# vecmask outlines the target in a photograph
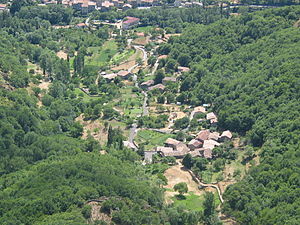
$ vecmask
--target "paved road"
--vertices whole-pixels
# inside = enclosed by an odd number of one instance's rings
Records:
[[[87,26],[91,25],[89,24],[90,18],[91,17],[87,18],[85,22],[86,26]]]
[[[133,123],[131,129],[130,130],[129,137],[128,141],[133,144],[134,144],[134,139],[137,133],[137,124],[135,123]]]
[[[147,59],[147,53],[143,47],[135,45],[132,46],[137,50],[139,50],[143,52],[143,56],[142,60],[145,62]],[[134,65],[127,70],[131,73],[132,73],[133,69],[134,69],[138,66],[140,65],[138,64],[136,64]],[[128,41],[128,45],[131,45],[131,41],[129,39]]]
[[[148,96],[147,92],[143,91],[142,90],[142,94],[144,95],[144,100],[142,110],[143,110],[142,115],[145,116],[149,115],[149,111],[147,106]]]
[[[157,60],[154,65],[153,69],[151,73],[151,75],[154,75],[159,65],[159,60]]]
[[[145,91],[141,91],[144,96],[144,100],[142,108],[142,115],[144,116],[149,115],[148,106],[147,108],[148,95]],[[129,142],[134,144],[134,139],[137,133],[137,124],[135,123],[133,123],[131,128],[130,131],[128,142],[129,140]],[[134,48],[143,52],[143,56],[142,60],[145,62],[147,59],[147,53],[143,47],[141,46],[133,45]],[[139,85],[137,80],[137,76],[135,73],[133,76],[133,81],[135,82],[135,86],[138,87],[139,87]],[[137,67],[140,64],[136,64],[127,70],[131,73],[132,73],[133,69]],[[128,40],[128,45],[130,46],[132,41],[133,40]]]
[[[141,60],[146,61],[148,56],[147,57],[147,53],[145,49],[141,46],[134,45],[133,47],[142,51],[143,53],[143,59]]]

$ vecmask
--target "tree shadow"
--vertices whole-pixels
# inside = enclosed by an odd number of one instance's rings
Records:
[[[180,194],[174,196],[177,198],[175,199],[180,200],[185,200],[186,198],[184,195]]]

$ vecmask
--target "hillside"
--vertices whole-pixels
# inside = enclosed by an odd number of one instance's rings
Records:
[[[214,110],[219,114],[219,124],[223,129],[227,129],[237,132],[246,137],[246,142],[260,150],[260,165],[252,168],[242,181],[228,188],[225,194],[224,212],[231,215],[243,224],[299,224],[297,214],[299,199],[298,195],[299,179],[299,166],[297,162],[299,155],[299,117],[300,80],[299,53],[300,30],[291,26],[299,16],[299,6],[281,9],[269,10],[227,21],[218,22],[207,27],[191,28],[187,30],[186,34],[171,41],[169,55],[175,58],[177,52],[183,52],[193,59],[189,64],[192,68],[192,72],[183,77],[181,88],[181,95],[187,96],[184,100],[192,104],[212,103]],[[255,32],[257,25],[264,27],[264,33]],[[298,15],[291,20],[290,15],[295,13]],[[166,48],[162,46],[161,51]],[[272,26],[267,25],[271,22]]]
[[[28,225],[79,224],[110,224],[131,225],[148,224],[191,225],[198,224],[213,225],[237,223],[248,225],[299,224],[300,186],[300,29],[295,25],[300,17],[300,7],[295,5],[268,9],[250,13],[246,9],[232,16],[229,8],[213,6],[177,8],[161,6],[148,9],[130,9],[119,12],[113,8],[109,12],[95,11],[86,17],[70,8],[57,5],[40,6],[29,0],[13,2],[13,11],[0,13],[0,224]],[[128,30],[118,27],[127,15],[141,18],[140,22],[131,26]],[[265,4],[267,1],[240,1],[246,4]],[[285,1],[271,1],[272,5],[281,6]]]

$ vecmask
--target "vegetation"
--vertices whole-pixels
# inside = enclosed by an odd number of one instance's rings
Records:
[[[155,165],[143,166],[140,161],[144,150],[161,144],[173,134],[162,134],[148,130],[140,130],[137,139],[142,149],[137,153],[123,146],[123,129],[133,123],[142,102],[140,89],[132,86],[125,87],[121,79],[108,81],[98,75],[100,69],[105,71],[112,58],[116,62],[130,55],[130,51],[124,50],[127,37],[118,35],[112,40],[108,40],[111,31],[106,27],[95,29],[58,28],[57,25],[67,25],[85,18],[75,18],[73,10],[57,5],[41,7],[31,0],[14,1],[10,5],[11,12],[0,12],[0,153],[0,224],[84,224],[91,216],[91,207],[85,203],[92,199],[105,198],[102,211],[116,224],[219,224],[215,210],[217,203],[213,194],[207,193],[201,206],[196,204],[195,195],[188,195],[184,200],[176,199],[174,205],[164,206],[162,185],[168,182],[162,173],[169,165],[177,163],[174,157],[154,157]],[[299,224],[299,194],[300,86],[299,72],[300,32],[296,26],[300,16],[300,6],[279,7],[229,18],[229,12],[205,5],[203,7],[181,8],[156,8],[144,11],[134,9],[123,12],[94,12],[92,18],[114,20],[128,15],[140,17],[142,26],[152,26],[139,29],[158,35],[165,35],[163,31],[154,32],[157,25],[169,33],[182,32],[181,36],[174,36],[155,50],[150,64],[155,63],[156,55],[169,55],[159,62],[159,69],[152,78],[159,84],[165,76],[177,75],[178,66],[188,66],[192,71],[178,75],[176,84],[167,84],[163,94],[157,90],[149,93],[149,101],[174,103],[176,101],[193,106],[209,103],[218,116],[218,129],[232,131],[243,137],[244,153],[239,153],[228,141],[212,151],[212,159],[196,158],[186,155],[182,162],[204,181],[223,180],[223,169],[229,164],[235,166],[233,176],[239,182],[228,187],[223,197],[222,211],[242,224]],[[168,121],[168,114],[152,115],[137,118],[138,127],[159,129],[165,127]],[[81,124],[91,125],[100,118],[104,125],[104,130],[95,132],[107,136],[107,141],[100,144]],[[194,128],[209,125],[185,117],[175,122],[174,127],[178,129]],[[246,173],[240,167],[240,163],[250,164],[259,152],[260,165],[252,166]],[[181,194],[188,192],[186,183],[180,183],[173,188]],[[299,3],[294,1],[267,1],[275,5]],[[181,140],[191,138],[181,131],[176,137]],[[266,1],[241,1],[250,4],[265,4]],[[165,112],[161,104],[158,111]],[[147,74],[141,70],[138,75]]]
[[[222,20],[211,25],[205,26],[200,25],[187,28],[182,36],[173,38],[168,44],[160,47],[159,51],[178,61],[179,54],[188,54],[193,60],[188,64],[193,70],[182,77],[181,93],[186,103],[197,105],[205,103],[213,103],[213,109],[219,116],[219,124],[220,128],[234,131],[246,136],[248,144],[261,149],[260,160],[260,165],[252,168],[243,180],[237,184],[229,187],[225,193],[225,202],[223,206],[223,212],[233,216],[243,224],[270,224],[283,223],[298,224],[298,219],[294,210],[297,210],[297,175],[298,167],[296,163],[298,157],[299,135],[298,123],[299,113],[299,78],[297,74],[299,70],[299,30],[292,25],[299,19],[300,8],[294,6],[267,10],[245,15],[227,20]],[[283,189],[290,201],[280,198]]]
[[[174,190],[179,192],[179,196],[180,195],[182,196],[183,194],[188,192],[188,188],[186,183],[182,182],[180,183],[179,183],[174,186]]]

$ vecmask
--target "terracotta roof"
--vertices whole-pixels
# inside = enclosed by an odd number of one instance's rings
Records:
[[[215,119],[211,119],[210,122],[211,124],[219,122],[218,121],[218,119],[216,117]]]
[[[200,151],[198,150],[200,149],[195,149],[194,151],[190,151],[189,154],[193,157],[201,156],[202,155]]]
[[[198,140],[203,141],[208,140],[210,133],[210,131],[208,130],[202,130],[198,133],[197,138]]]
[[[132,8],[132,5],[130,4],[124,4],[123,8],[129,7],[127,8]]]
[[[188,151],[189,153],[189,149],[186,144],[185,144],[181,142],[175,146],[175,150],[183,153],[187,154]]]
[[[201,106],[197,106],[199,107],[195,107],[193,111],[196,112],[206,113],[206,111],[205,107]]]
[[[140,19],[135,17],[126,17],[124,21],[122,22],[126,24],[136,23],[140,21]]]
[[[227,130],[223,132],[221,136],[221,138],[225,137],[229,139],[233,138],[232,137],[232,133],[228,130]]]
[[[179,157],[179,156],[181,157],[185,155],[186,153],[182,151],[177,151],[170,147],[158,147],[155,149],[163,155],[161,156],[167,157],[165,156]]]
[[[152,86],[147,89],[150,90],[150,91],[156,89],[164,90],[165,88],[166,87],[162,84],[159,84]]]
[[[157,58],[159,59],[165,59],[169,56],[167,55],[162,55]]]
[[[213,158],[212,157],[212,149],[204,149],[203,153],[203,157],[209,159]]]
[[[192,140],[188,143],[188,147],[191,149],[195,149],[201,147],[203,143],[204,142],[202,142],[198,140],[194,139]]]
[[[75,26],[79,27],[85,27],[87,25],[84,23],[80,23]]]
[[[211,133],[209,135],[209,139],[211,139],[217,141],[219,139],[220,133],[216,132]]]
[[[175,146],[174,147],[180,143],[181,142],[177,140],[172,138],[168,138],[165,142],[165,145],[171,146]]]
[[[221,144],[213,140],[205,140],[203,144],[203,148],[208,149],[212,149],[216,146],[218,146]]]
[[[122,70],[118,72],[117,75],[122,77],[127,76],[131,73],[130,72],[123,70]]]
[[[165,82],[170,81],[171,82],[175,82],[178,80],[174,77],[165,77],[165,79],[164,77],[162,81]]]
[[[150,86],[154,84],[154,80],[150,80],[146,81],[142,83],[141,82],[141,86]]]
[[[187,67],[183,67],[179,66],[178,69],[180,72],[189,72],[190,70],[191,69]]]
[[[206,117],[207,120],[217,119],[217,115],[216,117],[215,113],[211,112],[207,114]]]
[[[102,2],[101,6],[103,7],[110,8],[108,7],[114,6],[114,3],[107,1],[103,1],[105,2]]]
[[[115,78],[116,76],[117,78],[117,74],[113,73],[111,74],[103,75],[103,78],[107,79],[111,79],[110,80]]]

